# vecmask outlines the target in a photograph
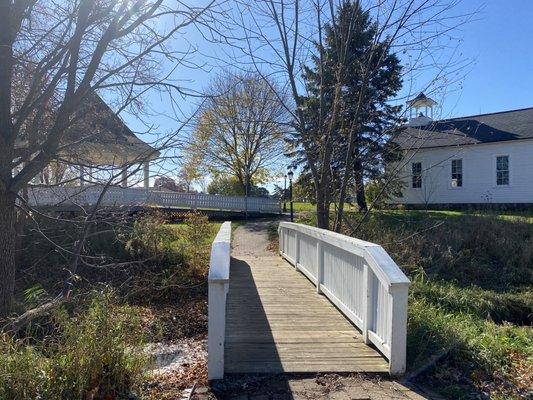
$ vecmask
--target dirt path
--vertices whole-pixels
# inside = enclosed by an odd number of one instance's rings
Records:
[[[200,400],[215,399],[260,400],[274,399],[278,400],[301,399],[377,400],[394,399],[440,399],[440,397],[429,396],[417,388],[409,388],[385,375],[345,374],[292,374],[266,375],[248,375],[242,376],[233,376],[215,384],[211,389],[199,388],[192,398]],[[274,255],[268,250],[269,246],[268,228],[274,221],[251,222],[236,229],[233,237],[232,252],[234,256],[263,256]]]

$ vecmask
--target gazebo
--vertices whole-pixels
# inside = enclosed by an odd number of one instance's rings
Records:
[[[83,186],[90,181],[92,169],[103,169],[107,170],[118,169],[122,170],[119,184],[124,187],[128,187],[128,167],[137,164],[142,165],[144,188],[149,189],[150,161],[157,159],[160,153],[150,145],[138,138],[114,111],[96,93],[92,92],[87,97],[76,113],[73,123],[62,142],[60,151],[55,162],[76,167],[79,173],[79,185]],[[46,184],[52,180],[59,184],[61,180],[58,170],[51,164],[42,172],[41,183]]]

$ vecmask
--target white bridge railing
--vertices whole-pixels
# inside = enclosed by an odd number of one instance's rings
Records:
[[[134,188],[125,188],[113,186],[107,188],[100,205],[107,207],[112,206],[116,207],[129,206],[151,206],[169,208],[197,209],[247,212],[258,213],[280,213],[279,201],[271,198],[226,196],[204,194],[158,191],[154,189]],[[30,206],[65,206],[69,205],[84,206],[91,206],[97,204],[104,186],[92,185],[94,186],[74,187],[28,186],[28,202]]]
[[[280,254],[305,275],[316,285],[318,292],[323,294],[336,306],[361,330],[365,343],[375,345],[389,361],[389,370],[392,375],[403,374],[406,366],[406,338],[408,289],[410,281],[381,246],[329,231],[295,223],[281,222],[279,226],[279,240]]]
[[[231,250],[231,222],[224,222],[221,227],[212,245],[211,252],[210,265],[208,277],[208,380],[221,379],[224,377],[224,354],[225,332],[226,310],[226,300],[229,287],[230,254]]]

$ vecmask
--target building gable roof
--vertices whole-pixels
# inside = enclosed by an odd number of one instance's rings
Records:
[[[533,107],[523,109],[449,119],[432,122],[424,126],[417,127],[413,126],[404,126],[394,140],[403,150],[413,149],[468,145],[524,139],[533,139]]]

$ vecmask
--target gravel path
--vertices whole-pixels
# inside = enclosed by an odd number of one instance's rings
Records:
[[[276,222],[269,220],[264,220],[262,221],[250,222],[237,228],[234,233],[232,240],[232,256],[253,256],[258,257],[275,255],[272,251],[268,250],[269,243],[268,234],[268,226]]]

